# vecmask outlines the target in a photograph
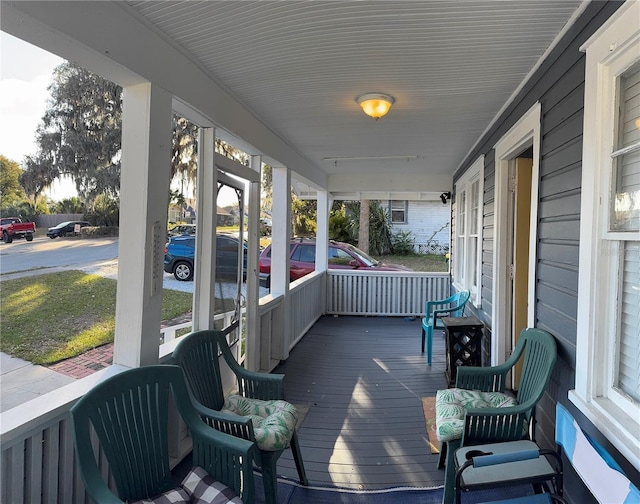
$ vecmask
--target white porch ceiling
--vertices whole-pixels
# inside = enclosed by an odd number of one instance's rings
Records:
[[[147,1],[115,2],[124,9],[119,14],[133,17],[190,60],[312,168],[320,172],[331,188],[352,191],[372,179],[378,191],[401,189],[393,178],[422,180],[415,188],[405,181],[403,190],[440,191],[450,188],[452,173],[583,3],[579,0],[500,0],[264,1]],[[397,99],[387,116],[376,121],[364,115],[354,99],[366,92],[384,92]],[[162,55],[154,54],[158,65],[162,65]],[[94,2],[81,2],[89,10]],[[257,145],[252,138],[245,138],[249,144]]]

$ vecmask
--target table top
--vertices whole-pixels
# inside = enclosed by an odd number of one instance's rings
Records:
[[[441,319],[444,326],[447,327],[474,326],[483,326],[482,322],[478,318],[474,316],[468,316],[464,317],[444,317]]]

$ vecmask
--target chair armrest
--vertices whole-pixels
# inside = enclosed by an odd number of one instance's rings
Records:
[[[253,429],[253,424],[250,418],[214,410],[207,408],[200,403],[194,402],[193,406],[200,418],[206,425],[224,433],[250,441],[255,441],[255,437]]]
[[[426,303],[425,310],[427,318],[431,315],[431,311],[434,307],[441,306],[449,305],[450,303],[451,302],[444,300],[440,300],[442,301],[427,301]]]
[[[434,310],[432,314],[434,318],[441,318],[446,315],[451,313],[459,309],[459,306],[455,306],[450,308],[442,309],[438,309]]]
[[[284,400],[284,375],[250,371],[240,366],[230,352],[226,348],[223,352],[223,356],[227,364],[236,376],[238,383],[238,395],[249,398],[264,400],[273,400],[275,399]]]
[[[463,366],[457,367],[456,387],[469,390],[478,390],[484,392],[505,392],[507,374],[511,368],[504,365],[497,365],[499,366],[487,367]]]
[[[242,438],[233,436],[212,428],[201,421],[189,428],[193,441],[193,464],[204,468],[216,480],[226,485],[245,502],[253,502],[255,494],[255,487],[253,473],[253,463],[257,449],[255,443]]]

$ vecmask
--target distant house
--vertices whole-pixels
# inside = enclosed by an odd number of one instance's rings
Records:
[[[443,205],[441,201],[409,200],[389,200],[378,203],[389,212],[393,233],[409,231],[414,239],[414,249],[416,253],[445,254],[449,251],[450,241],[450,209],[448,204]]]

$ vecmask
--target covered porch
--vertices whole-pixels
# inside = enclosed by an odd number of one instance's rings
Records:
[[[85,495],[75,467],[68,410],[94,384],[123,370],[170,360],[176,340],[159,345],[163,238],[167,220],[172,113],[180,114],[199,126],[197,272],[194,283],[193,330],[214,327],[216,198],[219,183],[239,177],[246,183],[248,257],[244,356],[236,349],[248,369],[285,372],[289,400],[311,406],[299,435],[310,481],[358,487],[441,484],[444,474],[436,469],[437,456],[429,453],[420,399],[445,386],[443,340],[436,336],[434,365],[429,369],[420,353],[419,324],[404,319],[421,315],[426,300],[446,297],[452,289],[467,288],[473,292],[471,311],[485,324],[489,363],[506,361],[511,343],[510,276],[517,268],[528,282],[522,300],[524,325],[546,328],[559,342],[561,362],[540,405],[539,442],[551,446],[555,403],[572,404],[581,424],[595,432],[634,479],[638,478],[638,420],[621,409],[595,408],[603,394],[585,374],[606,344],[596,329],[578,330],[587,321],[596,279],[589,276],[592,244],[588,207],[597,207],[598,195],[593,187],[582,193],[582,165],[593,179],[600,168],[582,146],[583,125],[597,122],[583,114],[586,76],[583,46],[613,16],[622,2],[494,2],[458,2],[2,2],[2,30],[50,50],[121,85],[124,91],[119,267],[113,366],[1,415],[2,502],[85,502]],[[388,200],[439,199],[441,193],[451,210],[453,275],[332,273],[328,268],[329,210],[334,199]],[[291,191],[317,200],[316,271],[303,279],[289,283]],[[519,155],[531,160],[531,185],[524,200],[531,211],[523,249],[531,252],[509,271],[509,164]],[[271,294],[259,299],[258,281],[260,174],[263,163],[273,167],[273,225]],[[395,103],[388,117],[375,121],[363,115],[355,99],[371,91],[392,92]],[[247,166],[214,152],[216,138],[230,142],[251,156]],[[175,465],[191,450],[186,432],[176,422],[171,438]],[[621,11],[637,35],[637,5],[629,1]],[[278,467],[285,476],[295,476],[294,463],[285,455]],[[569,479],[577,503],[588,491]],[[612,52],[618,41],[605,41]]]

